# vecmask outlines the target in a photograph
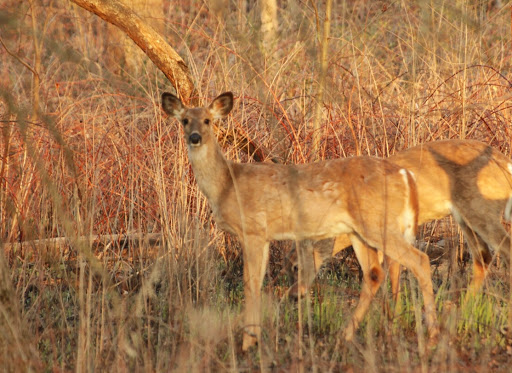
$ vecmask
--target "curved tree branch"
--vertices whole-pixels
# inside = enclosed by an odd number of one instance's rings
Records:
[[[195,89],[188,67],[179,55],[165,40],[162,36],[146,23],[128,6],[116,0],[70,0],[79,6],[95,14],[104,20],[118,27],[132,39],[167,77],[175,88],[179,96],[184,102],[194,104],[190,100],[196,96]]]
[[[70,0],[75,4],[95,14],[104,20],[118,27],[131,38],[167,77],[175,88],[182,101],[191,106],[198,105],[196,91],[187,65],[174,49],[167,43],[163,37],[142,19],[128,6],[117,0]],[[250,154],[258,163],[266,158],[266,151],[251,140],[244,134],[234,128],[238,141],[235,145],[232,135],[222,134],[239,149]]]

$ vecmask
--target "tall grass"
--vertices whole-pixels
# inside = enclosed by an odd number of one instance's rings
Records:
[[[423,227],[421,236],[431,255],[442,333],[437,349],[422,348],[421,307],[415,282],[404,275],[400,314],[388,313],[389,291],[380,291],[353,344],[345,342],[340,334],[356,304],[360,284],[355,264],[329,262],[310,295],[298,305],[283,298],[288,280],[283,269],[287,243],[274,244],[264,290],[263,346],[256,350],[241,354],[242,260],[237,241],[217,229],[205,199],[197,190],[178,124],[162,116],[159,103],[160,92],[173,89],[148,60],[135,73],[112,53],[119,44],[104,22],[67,2],[45,0],[19,3],[7,0],[0,7],[1,39],[11,53],[0,52],[1,167],[0,172],[0,240],[6,244],[0,272],[11,276],[0,287],[0,366],[16,371],[20,365],[32,370],[123,371],[230,371],[263,369],[294,370],[504,370],[511,362],[511,342],[507,329],[510,285],[498,258],[481,297],[463,301],[469,266],[462,251],[450,261],[450,252],[459,250],[458,232],[447,220]],[[450,138],[471,138],[485,141],[510,156],[512,143],[510,8],[490,8],[487,1],[455,2],[432,1],[388,2],[358,0],[333,3],[327,69],[320,127],[320,159],[365,154],[385,156],[422,142]],[[279,7],[279,33],[275,49],[264,53],[260,40],[258,8],[248,2],[228,1],[222,25],[204,1],[164,2],[166,37],[190,66],[202,104],[224,90],[232,90],[237,98],[233,113],[223,126],[239,129],[266,151],[266,156],[286,163],[313,160],[314,121],[320,66],[318,62],[323,4],[314,9],[311,2],[289,1]],[[158,246],[151,239],[104,242],[97,236],[126,233],[159,234]],[[229,158],[249,162],[247,154],[238,149],[236,136],[219,138]],[[37,240],[66,236],[66,245]],[[430,250],[442,236],[445,244],[442,250]]]

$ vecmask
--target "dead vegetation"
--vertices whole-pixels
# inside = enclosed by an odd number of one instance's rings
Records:
[[[12,279],[0,286],[0,365],[12,370],[21,365],[34,370],[195,371],[275,369],[280,370],[447,370],[504,371],[511,363],[511,342],[507,332],[510,302],[510,279],[498,256],[482,296],[468,303],[460,301],[468,282],[466,250],[457,230],[448,220],[421,227],[421,237],[431,258],[443,336],[435,350],[424,349],[414,321],[421,309],[415,283],[405,274],[402,316],[389,320],[383,309],[389,298],[383,290],[353,344],[346,344],[339,333],[349,319],[360,290],[357,273],[336,260],[328,264],[309,299],[296,305],[280,298],[288,284],[283,265],[288,243],[273,244],[265,288],[263,338],[268,343],[258,352],[239,354],[242,276],[238,243],[217,230],[204,197],[199,194],[188,161],[180,128],[166,121],[159,105],[160,92],[171,89],[167,78],[148,60],[135,72],[110,54],[116,42],[103,20],[64,0],[6,1],[0,7],[0,125],[0,239],[7,245],[0,272]],[[357,0],[333,3],[320,131],[319,158],[330,158],[365,154],[386,156],[421,142],[449,138],[472,138],[487,142],[510,157],[512,142],[512,99],[510,6],[505,2],[474,1],[450,3],[436,1],[394,2]],[[314,159],[315,126],[324,4],[298,1],[279,2],[276,45],[262,45],[259,8],[250,2],[228,2],[222,13],[211,11],[207,1],[162,1],[164,36],[188,66],[201,105],[227,89],[235,93],[235,107],[226,124],[230,130],[219,139],[230,159],[253,162],[245,147],[262,149],[261,160],[299,163]],[[160,244],[113,241],[99,245],[81,238],[125,234],[158,235]],[[25,242],[65,237],[68,245],[37,247]],[[440,239],[454,250],[435,251]]]

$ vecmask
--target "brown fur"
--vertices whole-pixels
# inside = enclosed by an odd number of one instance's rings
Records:
[[[464,233],[473,257],[473,278],[469,292],[476,293],[481,287],[488,271],[488,266],[492,259],[492,250],[501,252],[506,260],[510,259],[510,237],[501,224],[501,218],[505,209],[505,217],[512,203],[512,162],[502,154],[486,144],[472,140],[443,140],[424,144],[399,153],[389,158],[391,162],[412,172],[415,176],[419,199],[418,204],[419,208],[418,223],[422,224],[452,214]],[[304,282],[300,287],[302,291],[306,290],[325,259],[351,245],[351,241],[348,235],[337,237],[333,250],[329,252],[323,243],[321,250],[312,247],[315,252],[315,266],[304,266],[303,275]],[[397,295],[399,270],[392,267],[391,281],[394,294]],[[296,286],[291,293],[298,291]]]
[[[384,160],[367,157],[358,157],[297,165],[257,164],[239,164],[225,159],[212,131],[211,121],[228,114],[232,107],[232,93],[219,95],[208,108],[187,108],[173,95],[165,93],[161,96],[164,111],[182,121],[190,161],[199,187],[210,203],[216,223],[223,229],[238,236],[243,247],[245,307],[243,349],[247,349],[261,338],[261,287],[268,259],[269,240],[317,240],[349,234],[367,279],[376,278],[369,288],[363,288],[360,300],[351,322],[345,332],[346,339],[351,339],[383,278],[381,269],[372,270],[374,251],[369,246],[383,252],[392,259],[409,268],[418,279],[424,298],[427,325],[432,337],[438,333],[428,257],[416,249],[404,238],[403,223],[405,211],[413,211],[409,224],[416,224],[417,212],[413,203],[416,193],[413,177],[398,166]]]

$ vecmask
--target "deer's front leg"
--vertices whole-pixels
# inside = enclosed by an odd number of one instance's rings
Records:
[[[298,299],[299,296],[304,296],[314,280],[323,263],[326,258],[330,258],[333,244],[331,239],[326,240],[316,241],[309,240],[299,241],[295,242],[292,254],[294,274],[296,277],[297,282],[289,289],[288,294],[292,299]]]
[[[268,260],[269,242],[266,242],[264,238],[256,236],[246,236],[243,248],[244,272],[243,274],[244,280],[245,306],[244,317],[244,328],[242,349],[244,352],[261,340],[261,289],[263,280],[266,270]]]
[[[290,289],[288,295],[292,298],[297,299],[299,295],[304,296],[310,287],[323,265],[325,261],[344,249],[352,245],[348,235],[342,235],[334,239],[326,239],[318,241],[305,240],[297,243],[296,248],[293,249],[289,259],[292,261],[294,269],[299,267],[299,255],[301,264],[302,276]]]

